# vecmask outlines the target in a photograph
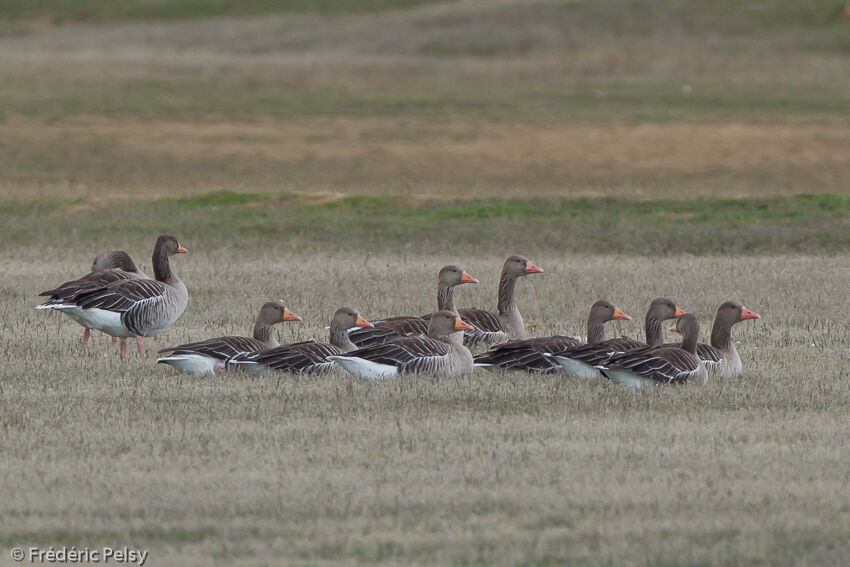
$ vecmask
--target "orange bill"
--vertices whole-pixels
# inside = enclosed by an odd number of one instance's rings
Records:
[[[674,317],[679,317],[687,313],[677,306],[676,305],[675,313]]]
[[[282,321],[302,321],[302,318],[296,314],[292,312],[287,308],[284,308],[284,312],[282,317]]]
[[[479,283],[479,280],[477,278],[473,277],[466,272],[464,271],[463,270],[462,275],[460,281],[463,283]]]
[[[468,323],[464,321],[459,317],[456,317],[455,322],[454,329],[457,330],[471,331],[474,330],[474,327]]]
[[[538,267],[530,261],[528,261],[526,267],[525,272],[526,274],[537,273],[541,273],[544,271],[543,269]]]
[[[616,319],[627,320],[631,320],[632,318],[627,314],[618,308],[616,306],[614,309],[613,319],[618,320]]]
[[[356,326],[361,327],[374,327],[374,324],[373,324],[364,318],[360,315],[358,315],[356,322]]]
[[[187,253],[188,251],[187,249],[178,243],[178,246],[177,253]]]
[[[760,317],[758,314],[750,310],[745,307],[742,307],[741,320],[755,319],[759,319]]]
[[[675,322],[670,328],[669,330],[672,332],[678,333],[677,325]]]

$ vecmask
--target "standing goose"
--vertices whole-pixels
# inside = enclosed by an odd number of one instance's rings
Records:
[[[533,371],[547,373],[563,371],[563,367],[552,357],[545,354],[556,352],[561,352],[581,345],[580,341],[572,337],[560,336],[553,336],[506,342],[494,347],[489,351],[475,356],[475,366],[506,369]],[[587,320],[587,342],[592,345],[606,340],[604,323],[614,320],[630,320],[632,318],[608,301],[600,300],[592,305]]]
[[[469,374],[473,371],[473,359],[471,353],[463,344],[463,331],[471,330],[472,326],[465,322],[452,311],[442,310],[432,314],[428,330],[428,337],[400,337],[387,342],[337,356],[328,357],[353,375],[364,378],[382,378],[396,376],[402,373],[409,373],[444,376],[453,376]]]
[[[55,309],[62,304],[72,302],[81,293],[95,290],[116,281],[130,279],[147,279],[146,275],[138,268],[128,254],[123,251],[106,251],[97,255],[92,263],[91,272],[77,279],[65,282],[56,288],[42,292],[38,295],[49,297],[47,301],[35,308],[40,310],[47,309]],[[76,310],[59,309],[84,328],[82,346],[86,347],[91,335],[91,327],[86,326],[83,319]]]
[[[369,328],[373,325],[352,308],[344,307],[336,311],[330,324],[330,344],[318,342],[313,340],[278,346],[257,352],[246,352],[238,354],[228,361],[228,365],[238,365],[253,374],[263,374],[270,369],[302,374],[319,374],[332,370],[336,365],[329,357],[357,350],[356,345],[350,341],[348,332],[352,327]]]
[[[722,379],[738,377],[742,371],[742,363],[731,336],[731,327],[744,320],[759,319],[760,315],[733,301],[727,301],[719,306],[714,320],[711,333],[710,344],[698,343],[696,353],[706,368],[710,377],[716,376]],[[679,333],[678,320],[670,330]]]
[[[273,325],[285,321],[301,321],[301,317],[295,314],[283,305],[282,301],[272,301],[264,304],[258,313],[253,332],[253,338],[238,336],[225,336],[163,349],[158,353],[170,353],[169,355],[158,359],[157,363],[167,364],[182,372],[193,373],[213,373],[225,369],[225,362],[230,358],[240,353],[256,351],[275,347],[279,344],[274,335]]]
[[[360,328],[350,332],[350,339],[359,349],[384,342],[391,338],[401,336],[426,336],[428,331],[428,323],[431,313],[422,317],[414,316],[397,316],[374,321],[374,325],[369,328]],[[438,310],[444,310],[455,311],[454,296],[454,288],[459,285],[467,283],[479,283],[478,280],[456,265],[447,265],[442,268],[438,274],[437,301]]]
[[[601,373],[615,383],[638,388],[669,383],[681,383],[692,380],[704,385],[708,378],[708,372],[696,353],[700,327],[697,318],[690,312],[679,317],[676,326],[683,338],[680,346],[666,346],[637,349],[613,357],[607,362],[599,367]]]
[[[685,313],[669,299],[660,296],[652,301],[645,317],[645,332],[646,344],[626,336],[583,345],[571,348],[549,355],[557,362],[570,374],[576,377],[590,379],[598,377],[599,373],[596,366],[605,362],[613,355],[633,349],[648,346],[661,346],[663,342],[663,321],[681,316]]]
[[[102,331],[121,340],[121,358],[126,358],[126,337],[136,337],[139,355],[144,357],[143,338],[155,335],[170,327],[182,314],[188,302],[188,292],[182,281],[170,270],[169,256],[188,251],[178,243],[176,236],[162,235],[157,238],[152,258],[155,279],[120,280],[78,295],[72,301],[53,306],[53,309],[74,311],[84,322],[84,326]]]
[[[136,274],[140,279],[149,277],[141,271],[136,265],[127,252],[120,250],[112,250],[100,253],[94,259],[92,263],[91,272],[102,272],[114,269],[119,269],[125,272]]]
[[[516,305],[515,298],[515,287],[518,278],[529,274],[542,273],[543,269],[539,268],[526,258],[519,255],[508,257],[503,266],[498,289],[497,315],[485,310],[472,308],[461,309],[457,311],[463,320],[474,326],[474,330],[466,335],[464,343],[468,345],[480,344],[491,345],[524,338],[524,326],[522,317]]]

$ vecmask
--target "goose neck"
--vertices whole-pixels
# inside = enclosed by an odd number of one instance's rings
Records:
[[[587,340],[588,344],[597,344],[607,339],[604,326],[602,322],[595,318],[589,316],[587,323]]]
[[[329,340],[330,344],[338,348],[344,352],[350,352],[357,349],[356,345],[352,342],[348,333],[348,329],[336,322],[332,322],[330,327]]]
[[[437,299],[438,310],[446,310],[456,312],[454,300],[454,287],[449,285],[445,281],[441,280],[438,282]]]
[[[278,344],[271,325],[259,319],[255,324],[254,328],[253,337],[256,340],[264,344],[268,348],[276,347]]]

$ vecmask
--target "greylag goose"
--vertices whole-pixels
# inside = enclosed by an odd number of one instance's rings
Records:
[[[335,364],[329,357],[357,350],[356,345],[350,341],[348,331],[352,328],[369,328],[373,325],[352,308],[344,307],[336,311],[330,324],[330,344],[313,341],[306,341],[280,346],[257,352],[247,352],[238,354],[228,361],[228,365],[238,365],[253,374],[263,374],[270,369],[302,374],[317,374],[324,373],[334,368]]]
[[[663,321],[681,316],[685,313],[669,299],[660,296],[652,301],[645,317],[645,343],[636,340],[625,336],[574,347],[549,355],[557,362],[570,374],[576,377],[590,379],[598,377],[599,373],[596,366],[605,362],[613,355],[633,349],[648,346],[663,346]]]
[[[147,279],[146,275],[138,268],[128,254],[123,251],[106,251],[97,255],[93,261],[90,273],[77,279],[65,282],[56,288],[42,292],[38,295],[49,297],[47,301],[35,308],[40,310],[47,309],[53,309],[60,304],[71,302],[81,293],[94,290],[119,280],[130,279]],[[74,310],[61,310],[73,320],[84,327],[82,346],[86,347],[91,335],[91,328],[86,326],[82,317]]]
[[[115,269],[123,270],[124,272],[136,274],[136,277],[143,278],[149,277],[141,271],[132,260],[128,253],[122,250],[112,250],[100,253],[94,259],[92,263],[91,272],[102,272]]]
[[[126,358],[126,337],[136,337],[139,355],[144,357],[143,338],[155,335],[170,327],[182,314],[188,302],[188,293],[184,284],[171,270],[169,257],[175,254],[188,252],[173,235],[160,235],[156,242],[152,258],[155,279],[142,279],[120,280],[79,294],[73,299],[50,307],[62,311],[72,311],[84,321],[84,326],[104,332],[121,340],[121,358]]]
[[[475,366],[548,373],[563,371],[563,367],[552,356],[544,356],[548,353],[562,352],[580,345],[580,341],[574,338],[565,336],[552,336],[507,342],[497,345],[487,352],[474,356]],[[608,301],[600,300],[592,305],[587,320],[587,343],[593,345],[606,340],[604,323],[614,320],[630,320],[632,318]]]
[[[719,306],[714,320],[711,332],[710,344],[698,343],[696,353],[708,371],[709,377],[732,378],[739,376],[742,371],[742,363],[731,336],[731,327],[742,321],[761,318],[758,314],[748,309],[741,304],[733,301],[727,301]],[[670,330],[679,333],[678,320]]]
[[[358,348],[362,348],[385,342],[389,339],[400,336],[426,336],[428,331],[428,322],[431,314],[423,316],[397,316],[373,321],[374,325],[370,328],[361,328],[354,330],[350,333],[350,339]],[[454,288],[459,285],[467,283],[479,283],[478,280],[456,265],[446,265],[438,272],[437,302],[438,310],[455,311],[454,296]]]
[[[430,320],[427,337],[400,337],[384,343],[328,358],[336,362],[349,373],[364,378],[382,378],[396,376],[402,373],[409,373],[444,376],[456,376],[473,372],[473,359],[471,353],[463,344],[463,331],[472,330],[472,326],[465,322],[452,311],[442,310],[433,314]]]
[[[700,327],[697,319],[692,313],[686,313],[678,318],[676,325],[678,332],[682,334],[682,343],[677,346],[662,346],[636,349],[613,357],[599,367],[601,373],[615,383],[638,388],[660,384],[681,383],[692,380],[704,385],[708,378],[707,369],[696,353]]]
[[[497,315],[485,310],[472,308],[460,309],[458,313],[462,319],[474,327],[473,331],[466,334],[464,342],[468,345],[475,345],[480,344],[491,345],[524,338],[524,326],[522,317],[516,305],[515,298],[515,287],[518,278],[529,274],[542,273],[543,269],[539,268],[526,258],[519,255],[508,257],[503,266],[498,289]]]
[[[302,321],[301,317],[292,312],[280,301],[272,301],[264,304],[257,315],[252,338],[240,336],[225,336],[163,349],[159,353],[169,353],[169,355],[158,359],[157,363],[167,364],[182,372],[193,373],[214,373],[225,369],[225,361],[240,353],[251,352],[275,347],[279,344],[274,335],[273,325],[286,321]]]

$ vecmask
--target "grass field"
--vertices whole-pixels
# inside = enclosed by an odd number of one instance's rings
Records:
[[[663,292],[699,315],[705,327],[720,300],[739,297],[764,317],[734,330],[746,369],[741,379],[707,385],[636,392],[604,384],[525,375],[497,376],[484,372],[459,380],[368,383],[338,374],[319,379],[283,377],[264,381],[233,374],[212,378],[181,377],[147,359],[120,364],[106,338],[95,337],[90,355],[79,352],[79,327],[59,317],[33,311],[33,290],[75,271],[87,258],[78,253],[46,265],[32,257],[4,260],[4,346],[2,505],[4,546],[38,544],[109,545],[128,541],[151,550],[153,564],[269,564],[273,563],[494,564],[840,564],[846,556],[850,502],[847,491],[848,419],[846,294],[838,292],[849,257],[778,256],[745,258],[670,256],[661,259],[550,254],[532,257],[547,273],[521,284],[518,297],[532,334],[582,333],[586,308],[597,297],[609,297],[637,319],[651,298]],[[281,341],[321,337],[328,317],[340,302],[357,306],[366,316],[431,310],[434,272],[441,263],[458,260],[483,283],[459,294],[463,305],[492,306],[500,257],[465,258],[395,254],[296,254],[273,242],[271,251],[233,248],[211,252],[186,237],[191,254],[178,259],[177,269],[192,291],[191,305],[178,325],[150,343],[150,348],[218,334],[246,332],[259,302],[281,296],[306,322],[280,328]],[[639,333],[639,323],[615,326],[612,332]]]
[[[842,1],[520,0],[433,2],[416,0],[244,2],[66,0],[55,2],[11,0],[0,5],[0,348],[0,565],[14,546],[134,546],[150,550],[148,565],[840,565],[850,553],[850,412],[847,275],[850,255],[850,25],[840,20]],[[735,298],[763,316],[735,327],[745,374],[727,382],[644,391],[523,374],[365,383],[340,373],[320,378],[183,377],[149,359],[120,363],[106,336],[96,335],[87,354],[79,349],[80,328],[60,315],[34,311],[37,292],[85,271],[97,251],[124,248],[148,270],[155,236],[174,232],[191,252],[174,262],[190,290],[190,307],[175,326],[149,342],[149,351],[180,342],[248,331],[258,305],[279,297],[305,320],[278,328],[281,342],[323,337],[328,318],[339,305],[352,305],[368,317],[433,310],[435,271],[456,262],[482,281],[459,291],[459,305],[493,308],[499,267],[507,255],[522,252],[547,271],[520,284],[517,297],[530,335],[581,334],[589,304],[606,297],[640,321],[650,299],[663,294],[700,316],[705,336],[718,303]],[[641,334],[640,323],[614,324],[610,333]]]

